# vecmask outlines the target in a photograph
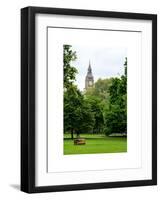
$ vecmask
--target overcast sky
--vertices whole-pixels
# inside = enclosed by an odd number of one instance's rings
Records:
[[[94,82],[96,82],[99,78],[103,79],[109,77],[114,77],[122,75],[124,72],[124,64],[125,58],[127,55],[127,49],[123,47],[102,47],[90,46],[72,45],[72,50],[76,52],[77,56],[77,60],[73,62],[73,65],[77,68],[78,72],[77,76],[76,77],[76,85],[77,83],[79,89],[82,90],[85,88],[85,78],[89,64],[89,59],[90,61],[94,78]]]

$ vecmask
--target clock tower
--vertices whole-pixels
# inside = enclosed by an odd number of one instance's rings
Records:
[[[92,74],[92,70],[90,62],[89,61],[89,65],[87,73],[85,80],[85,89],[87,89],[93,87],[94,83],[94,78]]]

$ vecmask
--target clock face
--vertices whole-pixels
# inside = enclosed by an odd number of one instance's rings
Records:
[[[92,81],[89,81],[89,86],[92,86]]]

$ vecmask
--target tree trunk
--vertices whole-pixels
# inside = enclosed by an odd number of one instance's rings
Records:
[[[74,135],[73,137],[74,133],[74,131],[75,130],[71,129],[71,138],[73,141],[74,137]]]
[[[78,131],[76,131],[77,137],[78,139],[80,136],[80,135]]]

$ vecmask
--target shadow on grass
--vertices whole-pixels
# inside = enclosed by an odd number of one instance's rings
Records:
[[[103,139],[111,140],[109,139],[120,138],[118,139],[123,138],[127,138],[127,136],[109,136],[111,137],[105,136],[101,136],[103,137],[79,137],[82,138],[89,140],[91,140],[100,139],[98,140],[102,139],[105,140]],[[73,140],[78,138],[70,139],[72,138],[70,138],[64,138],[64,140]]]

